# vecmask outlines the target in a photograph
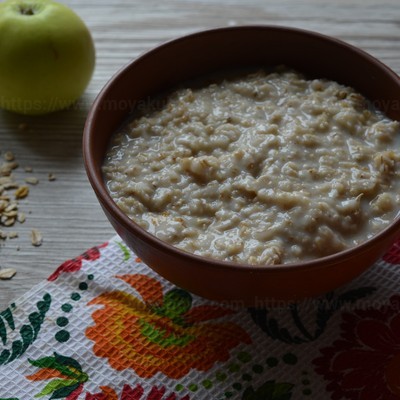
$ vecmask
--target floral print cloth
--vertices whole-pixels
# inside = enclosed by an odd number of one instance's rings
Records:
[[[251,400],[327,399],[374,400],[400,400],[400,242],[394,244],[387,254],[363,275],[349,284],[323,296],[293,304],[276,304],[274,308],[244,308],[234,304],[216,303],[201,298],[171,284],[147,267],[115,236],[108,242],[93,248],[76,258],[63,263],[50,277],[0,313],[0,400],[60,399],[71,400],[187,400],[195,399],[216,400],[232,399]]]

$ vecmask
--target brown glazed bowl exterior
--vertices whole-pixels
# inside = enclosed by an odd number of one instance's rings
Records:
[[[400,81],[398,76],[382,63],[366,53],[346,43],[320,34],[297,29],[273,26],[240,26],[215,29],[194,33],[160,45],[137,58],[114,75],[97,97],[88,115],[84,131],[83,148],[85,165],[90,182],[106,215],[116,231],[131,249],[149,266],[159,274],[178,286],[203,297],[232,304],[261,306],[304,299],[330,291],[358,276],[383,254],[399,235],[400,219],[396,219],[383,231],[361,245],[324,258],[293,264],[273,266],[253,266],[209,259],[187,253],[157,239],[130,220],[116,205],[109,195],[103,180],[101,168],[110,136],[133,109],[150,100],[152,96],[187,80],[220,70],[253,66],[271,66],[284,64],[314,77],[331,79],[351,86],[362,93],[391,118],[400,120]]]

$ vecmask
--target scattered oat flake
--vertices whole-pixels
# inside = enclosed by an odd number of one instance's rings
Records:
[[[6,161],[3,165],[7,168],[11,169],[9,170],[13,170],[17,168],[18,168],[19,164],[15,161]]]
[[[13,181],[13,178],[9,176],[1,176],[0,179],[0,184],[3,185],[7,184]]]
[[[17,221],[20,223],[24,223],[26,219],[26,217],[25,213],[21,212],[20,211],[17,215]]]
[[[3,268],[5,269],[0,269],[0,280],[7,280],[12,278],[18,272],[13,268]]]
[[[8,151],[6,151],[3,156],[5,160],[9,162],[10,161],[14,161],[15,157],[13,153],[14,152]]]
[[[18,199],[22,199],[28,196],[29,192],[29,187],[24,185],[20,186],[18,188],[15,192],[15,198]]]
[[[15,218],[11,217],[2,216],[0,219],[0,223],[5,226],[8,227],[14,225],[15,221]]]
[[[31,241],[33,246],[39,246],[41,245],[43,240],[42,235],[40,231],[36,229],[32,229],[31,234]]]
[[[31,184],[31,185],[35,185],[39,183],[39,182],[38,178],[34,177],[26,177],[25,180],[25,182]]]
[[[48,176],[48,180],[51,181],[52,181],[56,180],[56,175],[52,173],[49,173]]]
[[[24,167],[24,171],[28,173],[33,172],[33,168],[29,166],[25,166],[27,167]]]
[[[16,219],[18,212],[15,210],[14,210],[7,212],[3,212],[3,215],[8,218],[12,218]]]
[[[0,185],[2,185],[6,190],[6,185],[11,184],[9,183],[14,183],[14,181],[12,177],[8,176],[1,176],[0,179]],[[0,168],[1,170],[1,166]]]
[[[11,170],[10,166],[5,163],[4,162],[1,166],[0,164],[0,175],[3,176],[10,176],[11,174],[12,168]]]
[[[14,231],[10,231],[12,232],[9,232],[8,237],[10,239],[18,238],[19,235],[18,232]]]
[[[1,240],[5,240],[7,237],[7,235],[4,231],[0,230],[0,238]]]
[[[7,204],[7,205],[4,209],[4,213],[11,213],[9,212],[13,211],[17,210],[18,206],[19,205],[15,202],[11,202]],[[15,216],[14,214],[13,216]]]

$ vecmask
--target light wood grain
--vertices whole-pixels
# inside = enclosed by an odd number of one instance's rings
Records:
[[[19,271],[11,281],[0,281],[0,310],[37,283],[44,279],[62,262],[78,255],[88,248],[102,243],[115,234],[102,212],[87,180],[83,165],[81,150],[82,132],[87,112],[96,95],[112,74],[125,64],[143,52],[160,43],[187,33],[213,27],[248,24],[266,24],[283,25],[308,29],[334,36],[360,47],[380,59],[396,72],[400,73],[400,6],[398,0],[328,0],[218,0],[195,1],[191,0],[64,0],[65,4],[74,9],[89,26],[96,44],[97,56],[96,70],[90,85],[81,100],[69,110],[44,117],[29,118],[0,111],[0,151],[13,150],[21,167],[16,175],[21,181],[26,175],[22,166],[31,166],[40,183],[32,187],[29,197],[19,205],[27,214],[27,221],[23,224],[16,225],[14,230],[19,232],[20,237],[0,243],[0,267],[14,267]],[[44,237],[43,246],[32,247],[29,235],[32,227],[41,230]],[[58,176],[54,182],[48,181],[47,176],[50,172]],[[26,123],[29,129],[23,131],[17,127],[22,123]]]

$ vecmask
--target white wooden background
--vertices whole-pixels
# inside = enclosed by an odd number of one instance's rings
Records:
[[[100,89],[119,68],[143,52],[164,41],[205,28],[244,24],[266,24],[283,25],[308,29],[334,36],[360,47],[380,59],[396,72],[400,74],[400,0],[174,0],[61,0],[75,10],[87,24],[94,38],[97,52],[97,62],[93,79],[85,94],[73,109],[47,116],[30,118],[0,111],[0,158],[7,149],[13,151],[21,167],[15,176],[21,180],[27,175],[22,167],[31,166],[34,170],[32,174],[40,180],[37,186],[32,187],[29,197],[20,203],[20,209],[26,212],[28,218],[24,224],[18,224],[11,229],[19,232],[18,238],[0,242],[0,268],[13,267],[19,272],[11,281],[0,281],[0,310],[38,282],[44,279],[65,260],[77,256],[90,247],[104,242],[115,233],[103,214],[87,180],[82,161],[81,148],[82,131],[88,109]],[[44,240],[41,247],[33,247],[30,242],[29,232],[35,227],[43,233]],[[48,173],[54,173],[58,179],[50,183],[47,179]],[[17,128],[21,123],[27,124],[27,130]]]

